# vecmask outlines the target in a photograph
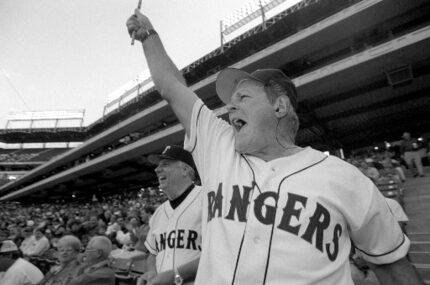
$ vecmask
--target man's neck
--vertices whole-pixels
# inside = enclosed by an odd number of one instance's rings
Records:
[[[175,183],[170,185],[169,189],[163,189],[167,196],[170,201],[174,200],[183,194],[189,187],[189,186],[193,184],[193,182],[192,180],[187,178],[188,179],[179,179],[175,181]]]
[[[169,200],[171,207],[174,209],[179,206],[182,202],[185,199],[195,186],[192,182],[180,195],[175,198],[171,200]]]
[[[278,158],[291,156],[303,150],[304,149],[291,143],[283,143],[282,146],[279,142],[278,144],[270,146],[261,150],[251,154],[251,155],[259,158],[267,162]]]

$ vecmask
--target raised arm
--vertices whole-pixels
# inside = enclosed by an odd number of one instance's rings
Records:
[[[174,112],[186,130],[187,134],[189,134],[192,109],[194,104],[198,98],[194,92],[186,86],[186,82],[181,73],[168,55],[158,35],[148,18],[136,8],[135,14],[128,19],[127,24],[128,31],[130,35],[135,34],[135,39],[141,41],[152,79],[157,89],[165,100],[170,104]]]

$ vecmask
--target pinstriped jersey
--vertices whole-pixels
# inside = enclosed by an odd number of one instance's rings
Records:
[[[229,124],[218,118],[199,100],[193,108],[190,135],[185,141],[185,148],[192,153],[200,175],[205,195],[203,202],[205,233],[196,284],[287,284],[302,285],[309,284],[330,285],[335,284],[352,285],[348,256],[351,248],[351,239],[365,259],[376,264],[393,262],[406,255],[410,242],[403,234],[388,208],[383,197],[372,182],[353,166],[337,158],[306,147],[296,154],[266,162],[256,157],[237,153],[234,148],[234,134]]]
[[[168,200],[157,208],[149,223],[150,228],[145,243],[146,248],[150,251],[150,253],[156,255],[156,268],[158,273],[173,269],[191,261],[200,256],[201,252],[202,234],[202,202],[203,192],[200,186],[195,186],[180,205],[173,209]]]

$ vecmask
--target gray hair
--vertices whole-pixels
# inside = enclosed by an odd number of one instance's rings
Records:
[[[289,100],[290,103],[287,112],[286,116],[291,122],[290,127],[293,139],[295,137],[299,128],[299,120],[298,116],[296,112],[297,105],[296,101],[297,95],[295,88],[293,84],[289,82],[284,82],[280,83],[280,82],[274,80],[270,80],[269,83],[264,85],[264,89],[267,97],[270,103],[274,104],[277,98],[281,96],[286,96]]]
[[[89,242],[89,244],[91,244],[93,248],[101,251],[102,253],[102,257],[106,259],[108,258],[112,250],[112,243],[109,238],[108,238],[105,236],[94,236]]]
[[[188,177],[193,181],[195,181],[196,178],[196,174],[194,168],[189,165],[188,164],[181,161],[180,162],[184,167],[185,165],[185,168],[187,172]]]
[[[57,244],[64,243],[72,248],[77,252],[80,252],[82,248],[82,245],[80,240],[76,237],[72,235],[66,235],[59,239],[59,240]]]

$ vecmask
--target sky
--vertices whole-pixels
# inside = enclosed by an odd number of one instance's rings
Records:
[[[85,109],[84,125],[88,125],[102,117],[103,111],[108,95],[132,79],[147,68],[140,42],[131,47],[125,23],[136,7],[138,0],[0,0],[0,129],[6,126],[6,117],[10,111],[59,110]],[[236,11],[248,4],[251,0],[143,0],[142,10],[151,20],[160,35],[169,54],[175,63],[181,68],[189,64],[218,47],[220,43],[219,28],[219,21],[230,16]]]

